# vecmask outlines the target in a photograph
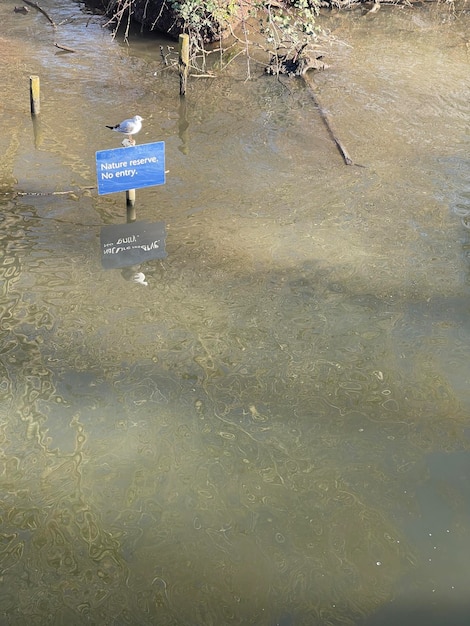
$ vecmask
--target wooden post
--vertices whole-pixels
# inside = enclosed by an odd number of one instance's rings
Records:
[[[184,96],[186,92],[186,88],[188,72],[189,68],[189,34],[179,34],[179,64],[180,86],[180,96]]]
[[[30,94],[31,114],[33,117],[39,115],[40,111],[40,81],[39,76],[32,75],[30,78]]]

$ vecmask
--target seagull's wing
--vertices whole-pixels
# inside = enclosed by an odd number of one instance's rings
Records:
[[[131,119],[127,119],[122,122],[119,126],[119,130],[124,133],[129,134],[134,130],[135,126],[135,122]]]

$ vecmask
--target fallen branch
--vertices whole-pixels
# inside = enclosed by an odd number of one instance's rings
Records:
[[[40,12],[46,17],[53,27],[53,28],[57,28],[57,26],[55,23],[45,10],[40,7],[36,2],[32,2],[31,0],[23,0],[26,4],[36,9]]]
[[[196,74],[190,73],[189,76],[193,78],[215,78],[218,77],[214,74]]]
[[[164,53],[162,44],[161,46],[160,44],[160,52],[162,60],[165,66],[168,66],[168,62],[167,58]]]
[[[59,45],[58,43],[54,43],[54,46],[63,51],[71,53],[75,53],[77,51],[73,49],[65,46]]]
[[[87,186],[77,190],[58,191],[50,192],[33,192],[35,191],[24,192],[20,191],[16,192],[16,196],[42,196],[61,195],[74,194],[82,192],[89,190],[96,189],[96,186]]]
[[[303,74],[302,77],[310,90],[311,96],[327,129],[330,136],[334,142],[338,149],[346,165],[356,165],[351,158],[348,152],[342,142],[338,137],[335,131],[331,120],[326,110],[322,106],[315,92],[315,86],[308,76],[308,74]]]

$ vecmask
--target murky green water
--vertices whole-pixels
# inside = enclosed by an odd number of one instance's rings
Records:
[[[245,82],[243,68],[209,82],[192,80],[184,110],[179,103],[177,74],[161,70],[159,43],[133,37],[129,47],[112,40],[99,21],[70,0],[42,0],[58,27],[55,32],[40,13],[15,14],[10,0],[0,5],[2,66],[1,197],[1,461],[0,608],[2,624],[223,625],[464,624],[469,611],[466,582],[470,573],[470,529],[468,229],[469,16],[440,8],[384,9],[371,18],[345,12],[322,20],[338,41],[327,54],[331,69],[315,77],[319,96],[353,158],[366,168],[346,167],[327,135],[307,90],[297,81],[285,85],[252,70],[253,80]],[[125,272],[101,269],[99,236],[102,225],[126,222],[124,195],[96,196],[95,151],[119,146],[119,138],[104,127],[137,113],[146,119],[138,142],[166,141],[167,184],[137,191],[137,219],[167,222],[167,259],[143,264],[148,287],[126,280]],[[40,74],[42,90],[41,124],[35,135],[29,114],[28,75]],[[77,49],[75,54],[60,53],[54,42]]]

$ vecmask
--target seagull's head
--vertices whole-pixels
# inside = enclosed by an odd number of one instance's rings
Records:
[[[133,118],[135,122],[142,122],[144,118],[140,117],[142,116],[137,115],[135,116],[133,117],[135,118]]]

